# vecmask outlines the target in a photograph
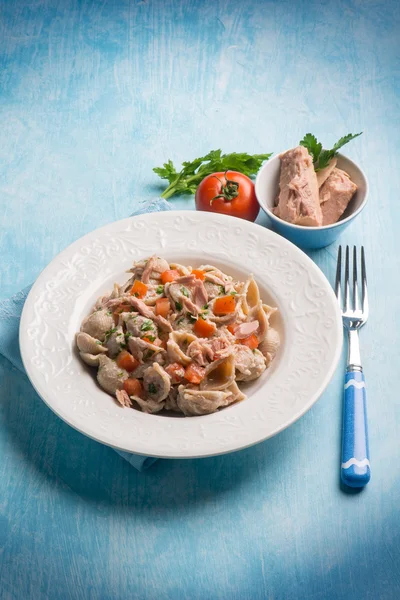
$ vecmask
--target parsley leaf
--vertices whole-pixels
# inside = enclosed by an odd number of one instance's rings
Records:
[[[152,330],[154,327],[154,326],[151,320],[149,319],[145,321],[144,321],[141,326],[140,329],[144,332]]]
[[[306,147],[313,159],[313,163],[317,162],[322,149],[322,144],[318,142],[316,137],[312,133],[307,133],[304,137],[300,142],[300,145]]]
[[[109,330],[105,333],[105,341],[109,341],[108,340],[112,334],[116,332],[117,330],[117,328],[115,327]]]
[[[189,293],[187,289],[183,286],[182,286],[180,290],[182,294],[186,297],[189,297]]]
[[[230,295],[234,296],[238,294],[237,293],[236,291],[232,291],[231,290]]]
[[[328,166],[330,161],[337,153],[339,149],[349,142],[362,134],[362,132],[359,133],[355,134],[349,133],[341,138],[336,142],[331,150],[323,150],[321,142],[320,144],[314,135],[309,133],[304,136],[303,140],[300,141],[300,145],[306,147],[312,157],[316,172]]]
[[[221,295],[225,294],[225,287],[221,285],[218,285],[219,291],[219,295]]]
[[[157,393],[157,387],[154,383],[150,383],[148,386],[148,391],[150,394],[154,394]]]
[[[143,358],[145,361],[152,357],[155,351],[150,349],[147,349],[143,354]]]
[[[155,337],[155,336],[148,335],[147,337],[146,335],[146,340],[149,340],[150,342],[154,342],[156,338]]]
[[[237,153],[223,154],[220,149],[210,151],[207,155],[193,160],[183,162],[181,171],[178,174],[172,161],[170,160],[161,167],[154,168],[153,171],[163,179],[169,180],[169,185],[160,196],[167,199],[174,195],[187,194],[194,194],[200,182],[208,175],[220,171],[234,170],[242,173],[250,177],[256,175],[263,162],[269,159],[272,153],[266,154],[259,154],[251,155],[247,153]]]
[[[163,285],[159,285],[156,289],[156,293],[158,294],[162,294],[164,291],[164,287]]]
[[[175,307],[177,311],[182,311],[183,306],[182,305],[180,302],[175,302]]]

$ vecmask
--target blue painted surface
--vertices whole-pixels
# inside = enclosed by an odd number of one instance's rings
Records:
[[[399,103],[398,43],[400,18],[398,2],[345,0],[333,3],[220,0],[65,2],[33,0],[1,3],[0,125],[0,295],[5,298],[30,283],[57,252],[88,231],[131,213],[139,203],[159,193],[158,181],[151,169],[168,158],[185,160],[221,146],[225,151],[277,152],[292,146],[309,130],[329,143],[348,131],[365,131],[359,143],[350,144],[345,152],[365,169],[371,185],[369,205],[341,237],[341,243],[365,243],[370,287],[371,317],[361,333],[361,349],[369,396],[368,412],[373,478],[361,493],[349,494],[340,488],[341,411],[344,359],[324,397],[293,427],[267,442],[237,454],[202,460],[160,461],[141,475],[115,453],[68,428],[33,394],[29,382],[5,360],[0,359],[0,562],[2,599],[180,600],[351,599],[392,600],[400,597],[400,531],[398,526],[400,405],[393,391],[399,388],[399,371],[390,368],[399,353],[398,223]],[[332,281],[334,276],[336,245],[309,253]],[[180,199],[175,206],[193,206],[192,200]]]
[[[343,414],[342,447],[341,472],[341,478],[343,483],[351,487],[357,488],[365,486],[370,480],[370,474],[367,414],[365,380],[363,372],[351,371],[345,374]]]

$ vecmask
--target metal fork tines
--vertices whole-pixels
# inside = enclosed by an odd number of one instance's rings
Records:
[[[336,277],[335,289],[339,304],[342,313],[343,325],[348,331],[349,339],[348,359],[347,370],[362,370],[359,346],[358,331],[367,321],[369,310],[368,303],[367,284],[364,247],[361,247],[361,287],[358,280],[357,253],[357,248],[353,246],[353,266],[351,282],[350,281],[350,253],[349,246],[346,246],[345,256],[344,279],[344,297],[342,300],[342,247],[339,246],[338,253]],[[360,286],[361,288],[361,303],[360,300]]]

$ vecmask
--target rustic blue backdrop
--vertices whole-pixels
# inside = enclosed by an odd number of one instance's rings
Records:
[[[147,473],[139,474],[113,451],[82,436],[57,419],[36,396],[26,378],[0,358],[0,566],[2,599],[189,600],[396,599],[400,597],[399,460],[399,324],[396,318],[399,300],[398,188],[399,144],[399,53],[400,13],[397,1],[340,0],[336,2],[208,0],[3,1],[0,6],[0,284],[0,297],[5,298],[32,281],[57,252],[90,230],[130,214],[140,202],[158,195],[160,189],[152,168],[170,157],[180,162],[221,146],[225,151],[276,152],[292,146],[309,130],[329,144],[348,131],[365,133],[345,151],[365,168],[371,184],[370,205],[344,235],[341,241],[366,245],[371,291],[371,319],[361,338],[368,387],[372,480],[364,492],[348,496],[338,487],[342,370],[338,371],[325,395],[303,419],[276,438],[244,452],[206,460],[158,461]],[[329,278],[333,278],[336,247],[310,254]],[[173,202],[178,207],[193,207],[191,198]]]

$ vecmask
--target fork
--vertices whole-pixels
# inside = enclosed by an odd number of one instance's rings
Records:
[[[361,362],[358,332],[367,320],[369,311],[364,247],[361,247],[361,306],[360,301],[357,268],[357,248],[353,246],[353,260],[352,289],[350,293],[350,255],[349,246],[346,246],[345,257],[344,282],[344,299],[342,303],[342,247],[339,246],[338,253],[335,290],[342,316],[343,326],[348,334],[348,354],[344,388],[342,440],[341,471],[341,480],[345,485],[355,488],[364,487],[370,480],[370,469],[367,422],[365,381]]]

